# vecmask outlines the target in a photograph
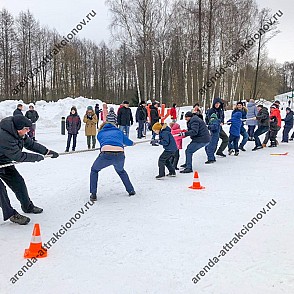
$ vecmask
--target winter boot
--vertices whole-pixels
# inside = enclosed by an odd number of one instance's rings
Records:
[[[182,164],[182,165],[179,166],[185,168],[186,168],[186,164]]]
[[[238,156],[239,155],[239,151],[236,151],[234,155],[234,156]]]
[[[271,142],[271,143],[269,147],[277,147],[276,140],[272,141]]]
[[[129,196],[133,196],[137,194],[136,193],[135,191],[130,191],[129,194]]]
[[[234,151],[233,149],[229,149],[228,152],[229,155],[231,155],[235,152]]]
[[[245,152],[247,150],[243,148],[245,147],[244,146],[240,145],[239,148],[241,151]]]
[[[29,223],[30,222],[30,218],[27,217],[19,214],[20,213],[15,212],[17,213],[15,214],[8,219],[12,222],[15,223],[16,223],[20,225],[25,225]]]
[[[181,173],[191,173],[194,171],[191,169],[186,168],[183,170],[179,172]]]
[[[176,177],[176,173],[174,172],[169,172],[169,174],[167,174],[167,176],[172,177]]]
[[[22,210],[26,213],[28,213],[39,214],[43,212],[43,209],[33,205],[31,205],[28,209],[24,209],[22,206]]]
[[[222,152],[218,152],[215,154],[222,157],[226,157],[226,155]]]
[[[164,175],[157,175],[155,178],[158,180],[162,179],[166,176]]]
[[[208,160],[204,163],[207,164],[211,164],[217,161],[215,160]]]
[[[90,149],[90,145],[88,145],[88,149]]]
[[[93,201],[97,201],[97,195],[93,193],[90,195],[90,200]]]

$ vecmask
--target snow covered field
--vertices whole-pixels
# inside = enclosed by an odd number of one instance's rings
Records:
[[[29,247],[34,223],[40,223],[43,243],[47,241],[80,210],[89,199],[89,169],[99,152],[91,152],[62,156],[57,159],[47,159],[39,163],[26,163],[16,166],[27,182],[30,195],[35,204],[45,209],[42,215],[30,215],[31,223],[26,226],[20,226],[0,220],[0,246],[1,250],[0,265],[0,293],[63,293],[140,294],[144,293],[161,294],[197,293],[212,294],[265,294],[294,293],[294,264],[293,243],[294,218],[293,214],[294,200],[293,185],[294,143],[282,144],[273,150],[268,148],[252,153],[253,143],[249,141],[246,146],[247,152],[243,152],[237,157],[218,158],[215,164],[205,166],[206,155],[203,149],[194,155],[193,168],[199,172],[201,184],[207,188],[201,191],[188,189],[194,179],[192,174],[177,174],[177,178],[168,178],[157,182],[154,177],[158,174],[157,161],[163,147],[152,147],[149,142],[126,148],[126,168],[138,195],[129,198],[114,170],[110,168],[101,171],[98,190],[99,198],[82,216],[48,251],[48,258],[39,260],[14,284],[9,280],[27,263],[23,257],[24,249]],[[73,102],[69,99],[55,103],[37,105],[36,109],[42,118],[37,126],[37,140],[55,151],[64,152],[67,137],[60,135],[60,117],[68,114],[71,105],[77,105],[79,113],[82,117],[86,106],[96,104],[81,98]],[[207,272],[203,271],[209,260],[219,256],[219,251],[265,207],[266,212],[254,227]],[[0,103],[0,115],[10,115],[17,102],[8,101]],[[82,129],[78,137],[77,149],[85,149],[87,143]],[[14,207],[21,213],[20,205],[9,189],[10,198]],[[181,152],[180,165],[184,160],[184,149],[191,139],[184,139],[184,148]],[[271,152],[289,152],[288,156],[270,156]],[[135,125],[131,129],[131,139],[136,140]],[[273,199],[277,202],[270,210],[266,205]],[[195,284],[191,280],[197,275],[202,279]],[[186,122],[180,121],[183,128]],[[277,138],[281,139],[281,130]]]

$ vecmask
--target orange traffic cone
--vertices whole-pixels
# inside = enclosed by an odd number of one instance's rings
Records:
[[[193,189],[202,190],[200,189],[205,189],[205,187],[201,186],[199,179],[198,173],[199,172],[195,171],[194,176],[192,187],[191,185],[189,188]]]
[[[32,257],[38,258],[42,258],[47,257],[47,251],[46,249],[42,247],[42,243],[41,239],[40,228],[39,224],[35,224],[32,236],[32,239],[30,244],[29,249],[25,249],[24,256],[26,258],[34,258]]]

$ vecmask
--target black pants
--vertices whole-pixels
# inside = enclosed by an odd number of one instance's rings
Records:
[[[174,156],[171,157],[170,161],[174,168],[178,168],[177,167],[179,161],[180,153],[179,149],[175,152]]]
[[[69,134],[68,132],[68,137],[66,150],[69,151],[70,147],[71,140],[73,137],[73,141],[72,150],[75,151],[76,145],[77,134]]]
[[[174,157],[175,152],[165,151],[160,155],[158,162],[159,170],[159,175],[161,176],[165,176],[165,166],[167,167],[170,173],[175,173],[175,169],[171,163],[170,160],[173,155]]]
[[[220,146],[217,151],[217,153],[221,153],[225,150],[228,145],[229,139],[227,135],[221,127],[219,138],[223,141],[222,142]]]
[[[6,188],[3,182],[5,182],[8,187],[14,192],[17,198],[20,202],[23,211],[26,212],[30,211],[33,206],[33,204],[29,197],[27,189],[25,182],[23,178],[19,173],[14,166],[10,166],[12,167],[8,167],[0,169],[0,205],[2,209],[3,213],[4,220],[6,220],[16,213],[16,212],[12,207],[9,200]]]

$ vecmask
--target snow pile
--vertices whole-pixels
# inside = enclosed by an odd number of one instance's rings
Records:
[[[82,118],[88,106],[92,106],[94,110],[94,108],[97,103],[99,104],[100,108],[102,108],[102,101],[97,99],[94,100],[82,97],[76,98],[71,98],[69,97],[64,99],[60,99],[56,102],[47,102],[43,100],[37,101],[35,105],[35,109],[38,113],[40,117],[38,121],[38,128],[41,127],[47,128],[56,127],[60,125],[61,118],[69,115],[72,106],[76,106],[79,114]],[[29,105],[17,100],[7,100],[0,103],[0,120],[8,116],[11,116],[17,105],[20,103],[24,105],[24,114],[29,109]]]

